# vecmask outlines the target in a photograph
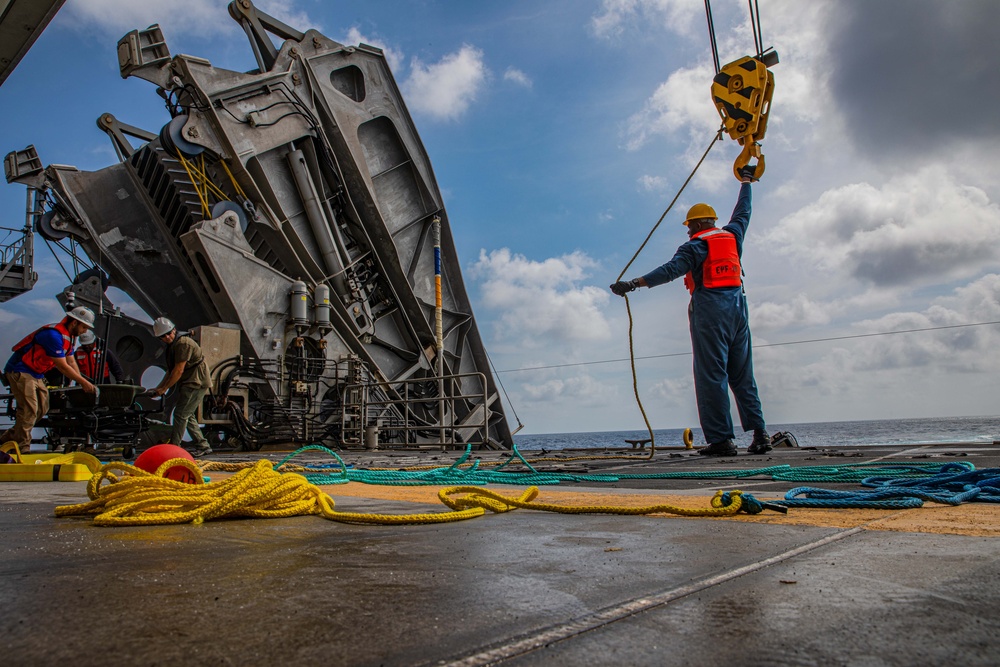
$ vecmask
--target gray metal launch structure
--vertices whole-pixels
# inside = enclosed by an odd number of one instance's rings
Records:
[[[463,282],[444,205],[428,157],[381,50],[367,45],[345,46],[313,30],[303,33],[257,10],[249,0],[231,2],[228,12],[246,32],[260,69],[246,73],[223,70],[198,57],[170,54],[158,25],[129,33],[117,43],[120,72],[155,83],[172,117],[157,134],[128,125],[105,113],[97,123],[110,136],[121,162],[92,173],[61,165],[43,166],[33,146],[6,155],[6,180],[28,186],[28,226],[50,242],[82,248],[90,261],[58,300],[91,307],[104,316],[97,329],[132,377],[140,378],[152,367],[164,368],[163,347],[145,324],[121,314],[105,293],[110,284],[122,289],[151,317],[166,316],[198,337],[209,361],[214,385],[200,416],[216,441],[256,448],[269,442],[315,442],[345,446],[451,446],[510,447],[511,435]],[[270,34],[284,40],[277,49]]]

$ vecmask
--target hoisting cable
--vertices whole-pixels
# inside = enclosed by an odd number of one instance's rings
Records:
[[[709,36],[715,72],[717,75],[720,71],[720,65],[717,45],[711,8],[710,4],[710,0],[705,0],[706,15],[707,19]]]
[[[516,410],[503,384],[488,352],[486,352],[487,361],[493,372],[493,374],[511,408],[512,413],[518,424],[517,428],[511,432],[512,436],[524,428],[524,425],[519,418],[516,412]]]
[[[756,57],[760,57],[763,52],[763,42],[760,21],[760,17],[758,0],[748,0],[750,14],[751,26],[753,34],[756,51]]]
[[[721,140],[725,125],[723,124],[719,129],[707,148],[668,206],[650,231],[645,239],[623,269],[616,280],[620,281],[647,244],[652,236],[675,204],[686,187],[702,164],[717,141]],[[642,403],[638,389],[633,336],[634,322],[627,293],[624,297],[628,316],[629,325],[628,329],[629,349],[634,394],[650,438],[650,452],[646,459],[652,459],[655,454],[655,437]]]

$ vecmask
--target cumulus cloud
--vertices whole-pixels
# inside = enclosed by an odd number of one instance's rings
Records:
[[[752,330],[761,332],[786,330],[791,323],[798,326],[821,326],[829,323],[831,319],[831,310],[827,304],[820,303],[812,300],[804,294],[797,294],[788,302],[767,302],[754,306],[751,312]]]
[[[168,40],[185,36],[206,37],[230,34],[242,34],[228,14],[226,3],[215,0],[173,0],[168,5],[152,2],[137,2],[133,0],[75,0],[66,4],[62,11],[73,17],[72,25],[82,30],[95,30],[118,37],[134,29],[142,29],[154,23],[159,24]],[[255,5],[264,12],[301,31],[312,28],[322,29],[304,10],[297,9],[293,0],[256,0]]]
[[[765,14],[762,18],[765,46],[774,46],[781,60],[773,69],[776,79],[773,107],[769,123],[769,133],[789,117],[809,121],[820,121],[829,118],[832,101],[828,88],[832,62],[839,64],[835,53],[827,46],[830,23],[837,14],[840,4],[839,0],[804,2],[800,0],[773,0],[764,7]],[[728,34],[724,42],[733,58],[751,54],[747,41],[750,26],[746,23],[738,32]]]
[[[983,55],[993,52],[996,38],[997,6],[994,0],[966,0],[962,2],[944,3],[933,0],[838,0],[837,11],[829,26],[830,53],[836,66],[829,69],[832,93],[847,120],[846,126],[857,149],[874,160],[922,155],[957,141],[998,140],[1000,131],[990,111],[1000,102],[1000,73],[993,59]]]
[[[578,375],[564,378],[553,378],[537,382],[528,381],[521,384],[520,389],[525,398],[534,402],[550,403],[555,402],[559,403],[568,399],[577,404],[581,403],[585,404],[600,400],[603,397],[612,397],[615,393],[607,384],[587,375]]]
[[[403,86],[408,106],[414,110],[442,120],[453,120],[463,115],[485,85],[489,72],[484,62],[482,51],[470,45],[463,45],[459,51],[445,56],[437,63],[426,65],[416,58],[411,61],[411,75]]]
[[[763,239],[776,251],[812,264],[829,278],[852,278],[880,287],[926,284],[973,277],[998,265],[995,248],[1000,240],[1000,208],[979,188],[958,183],[944,168],[936,166],[890,180],[880,188],[863,182],[826,191],[817,201],[784,218]]]
[[[638,180],[638,184],[641,189],[648,192],[657,192],[665,190],[669,184],[668,179],[662,176],[643,175]]]
[[[630,151],[643,147],[653,136],[672,137],[679,133],[685,133],[692,136],[709,137],[718,129],[720,118],[707,91],[714,73],[710,66],[706,64],[690,68],[683,68],[675,71],[661,84],[644,105],[643,109],[628,119],[626,126],[626,146]]]
[[[482,280],[482,305],[500,311],[497,338],[519,338],[527,347],[608,340],[612,333],[601,309],[609,300],[608,290],[582,284],[596,263],[585,254],[578,252],[537,262],[504,248],[488,253],[482,249],[479,258],[472,268],[471,275]]]
[[[344,37],[337,40],[341,43],[347,45],[356,45],[364,43],[378,48],[382,50],[391,70],[395,73],[400,71],[404,63],[404,56],[400,51],[388,45],[384,39],[376,35],[364,35],[356,26],[352,26]]]
[[[924,309],[889,313],[857,322],[845,334],[858,334],[862,337],[830,343],[827,349],[804,346],[757,348],[754,353],[757,379],[763,396],[775,396],[786,411],[791,407],[808,415],[822,401],[818,416],[826,410],[846,407],[855,415],[881,416],[878,411],[887,407],[906,410],[911,417],[956,389],[956,374],[962,375],[968,384],[976,376],[987,379],[1000,371],[1000,358],[994,353],[1000,344],[1000,314],[1000,275],[991,273],[936,299]],[[993,405],[988,397],[969,397],[972,412],[995,408],[973,406],[974,400],[986,406]],[[800,415],[796,420],[810,417]]]
[[[509,66],[504,73],[503,78],[505,81],[509,81],[525,88],[531,88],[533,85],[533,81],[527,74],[520,70]]]
[[[689,35],[693,33],[696,21],[703,16],[703,7],[689,0],[603,0],[601,13],[591,18],[591,28],[596,36],[607,39],[615,38],[621,36],[627,28],[634,25],[651,23],[682,35]]]
[[[1000,369],[1000,361],[993,352],[1000,343],[1000,326],[986,323],[1000,322],[1000,275],[989,274],[938,299],[923,311],[892,313],[859,323],[859,327],[875,332],[930,329],[911,334],[879,337],[871,341],[859,363],[871,368],[892,369],[935,365],[952,372],[993,372]]]

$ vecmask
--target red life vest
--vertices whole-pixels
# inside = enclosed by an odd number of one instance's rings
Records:
[[[75,351],[75,356],[80,372],[90,380],[96,380],[96,376],[100,368],[101,360],[101,352],[95,344],[89,352],[82,346]],[[104,374],[104,378],[109,380],[110,374],[109,365],[105,363]]]
[[[702,266],[702,285],[708,289],[740,286],[742,282],[742,274],[739,255],[735,235],[722,229],[712,228],[695,234],[691,238],[699,238],[705,241],[708,247],[708,254]],[[689,271],[684,277],[684,284],[693,295],[696,286],[692,275]]]
[[[35,337],[42,331],[49,329],[57,331],[61,334],[64,355],[72,349],[72,336],[63,321],[55,324],[46,325],[33,332],[12,347],[12,351],[17,353],[23,363],[35,373],[44,374],[53,368],[55,364],[46,352],[43,346],[35,341]]]

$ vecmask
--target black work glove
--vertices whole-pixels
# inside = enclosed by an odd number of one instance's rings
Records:
[[[757,165],[747,165],[739,170],[739,174],[741,178],[744,182],[748,180],[752,182],[759,180],[755,176]]]
[[[618,296],[623,296],[639,287],[639,279],[635,279],[628,281],[619,281],[610,286],[611,291]]]

